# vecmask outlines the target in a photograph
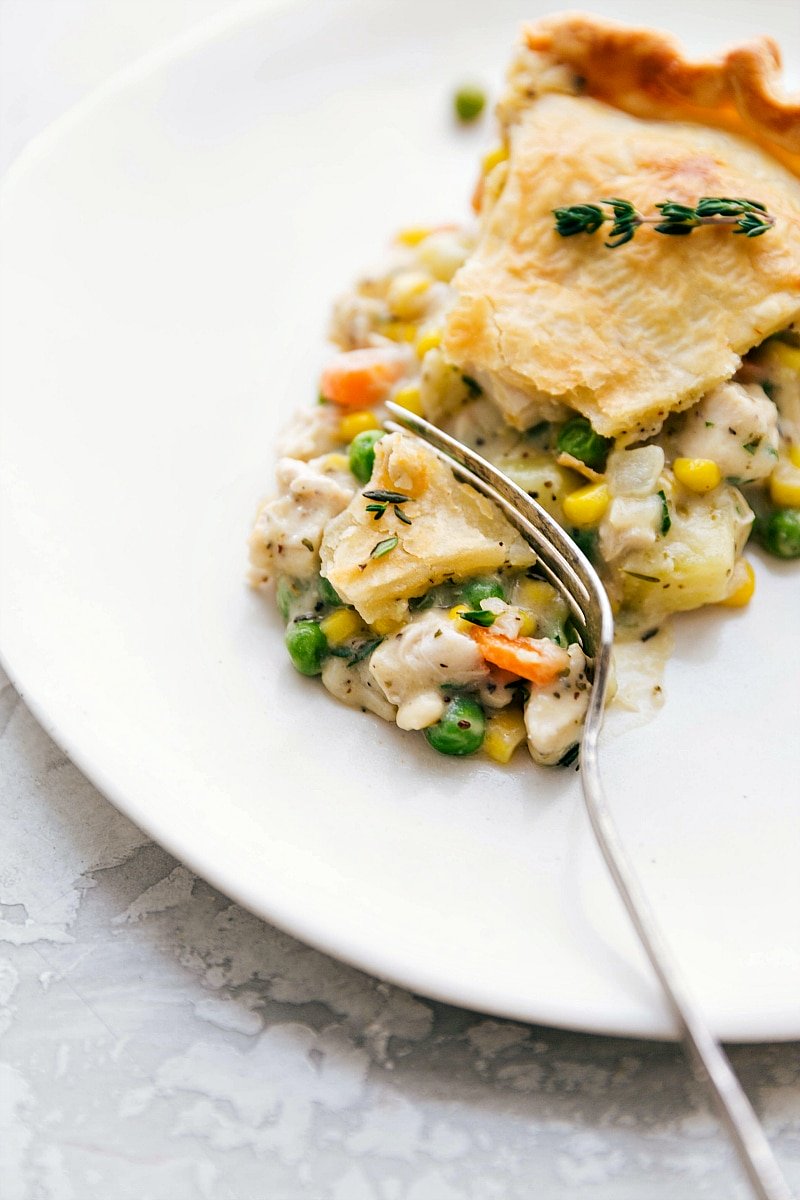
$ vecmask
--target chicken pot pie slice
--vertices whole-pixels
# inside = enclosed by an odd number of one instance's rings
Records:
[[[477,196],[479,221],[401,231],[384,266],[367,274],[335,303],[330,337],[337,348],[320,375],[320,402],[297,416],[281,438],[277,496],[261,507],[251,538],[252,581],[274,589],[291,662],[343,703],[423,734],[434,750],[455,756],[482,752],[506,764],[520,745],[540,764],[573,763],[590,688],[590,672],[568,606],[540,571],[532,552],[494,506],[456,478],[424,442],[384,429],[387,399],[421,414],[492,461],[557,520],[597,568],[615,610],[621,706],[649,718],[662,702],[661,680],[671,615],[706,605],[744,607],[754,595],[755,575],[743,552],[751,535],[779,559],[800,559],[800,112],[779,90],[777,50],[763,38],[709,63],[688,63],[666,35],[612,26],[590,17],[560,14],[526,30],[499,111],[507,147],[492,154]],[[602,231],[559,237],[552,209],[617,195],[648,214],[668,198],[695,206],[702,196],[750,197],[767,210],[757,237],[736,236],[731,224],[674,238],[637,226],[633,239],[610,250]]]
[[[800,107],[780,104],[773,86],[778,51],[766,39],[712,64],[687,64],[673,40],[647,31],[619,29],[590,18],[567,15],[530,28],[509,76],[509,91],[499,107],[508,158],[491,172],[480,197],[480,227],[476,249],[453,281],[457,296],[446,322],[442,347],[448,358],[488,389],[511,424],[523,430],[560,405],[584,414],[600,434],[635,441],[656,433],[669,413],[686,408],[737,371],[746,352],[800,317],[800,182],[791,169],[800,169]],[[553,209],[622,196],[647,214],[665,199],[692,206],[703,196],[757,197],[776,221],[766,237],[733,236],[729,228],[704,228],[687,237],[669,239],[643,231],[626,246],[608,250],[601,234],[562,238],[554,228]]]

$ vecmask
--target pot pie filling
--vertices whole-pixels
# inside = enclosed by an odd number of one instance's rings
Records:
[[[557,519],[597,568],[612,601],[619,639],[648,641],[671,614],[708,605],[744,607],[754,594],[754,574],[742,552],[751,536],[778,558],[800,558],[800,110],[779,91],[777,50],[767,38],[736,48],[714,63],[689,63],[668,36],[565,13],[525,29],[498,110],[502,142],[486,157],[474,198],[475,222],[400,231],[387,262],[335,302],[331,330],[335,351],[321,374],[319,403],[297,414],[280,441],[276,496],[260,508],[250,540],[252,582],[275,590],[292,662],[344,703],[424,734],[434,750],[461,757],[481,750],[502,764],[524,743],[537,763],[573,762],[590,689],[587,662],[565,602],[537,570],[535,553],[491,503],[455,476],[419,438],[382,431],[387,399],[423,416],[491,460]],[[665,238],[641,226],[633,239],[611,248],[603,235],[560,237],[552,215],[560,206],[604,203],[621,196],[643,213],[664,200],[691,209],[701,197],[751,197],[769,214],[763,236],[738,236],[730,224]]]

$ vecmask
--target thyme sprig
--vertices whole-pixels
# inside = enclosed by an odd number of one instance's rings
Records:
[[[694,207],[667,200],[654,206],[660,215],[645,215],[638,211],[630,201],[616,197],[602,199],[598,204],[581,204],[553,209],[556,231],[564,238],[580,233],[594,234],[606,222],[612,223],[605,246],[615,248],[630,241],[640,226],[649,225],[658,233],[670,236],[687,236],[700,226],[727,226],[732,228],[732,232],[750,238],[759,237],[775,225],[775,219],[761,202],[742,198],[702,197]],[[599,205],[610,207],[612,215],[608,215]]]

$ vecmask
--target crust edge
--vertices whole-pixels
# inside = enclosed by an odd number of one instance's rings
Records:
[[[555,64],[568,67],[580,80],[583,92],[633,115],[651,119],[686,120],[724,128],[754,140],[800,177],[800,96],[789,96],[783,85],[780,49],[770,37],[759,37],[732,47],[716,59],[689,61],[677,39],[667,33],[617,24],[580,11],[552,15],[523,28],[523,44]]]

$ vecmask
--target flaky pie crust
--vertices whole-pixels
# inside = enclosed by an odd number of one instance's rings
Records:
[[[498,111],[509,158],[489,172],[481,197],[479,235],[474,252],[453,280],[456,298],[445,324],[443,347],[448,358],[485,386],[512,425],[522,429],[550,416],[554,405],[584,413],[603,434],[635,441],[655,433],[670,413],[687,407],[737,371],[744,353],[800,316],[800,105],[780,93],[778,48],[766,37],[729,51],[716,62],[690,63],[670,35],[618,26],[587,15],[563,13],[525,28]],[[750,240],[724,228],[699,230],[690,237],[669,239],[645,229],[620,249],[606,249],[602,233],[561,238],[554,227],[553,208],[622,196],[647,213],[665,199],[693,205],[702,196],[746,196],[764,202],[776,223],[764,236]]]

